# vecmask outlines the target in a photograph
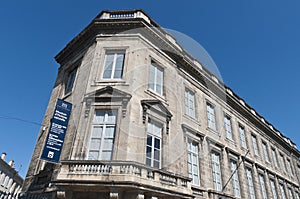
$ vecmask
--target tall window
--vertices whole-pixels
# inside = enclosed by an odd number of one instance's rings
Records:
[[[282,154],[280,154],[280,160],[281,166],[284,172],[285,171],[286,173],[286,169],[285,162],[284,158]]]
[[[146,165],[157,168],[160,168],[161,166],[161,151],[162,131],[162,125],[158,123],[155,123],[149,120],[148,125],[146,152]]]
[[[294,199],[293,194],[291,188],[288,188],[289,196],[290,199]]]
[[[273,199],[277,199],[278,198],[277,195],[275,184],[274,180],[270,179],[270,184],[273,196]]]
[[[73,70],[73,71],[69,73],[68,78],[68,79],[65,89],[65,94],[67,94],[71,92],[73,88],[75,80],[77,69]]]
[[[185,92],[185,110],[186,114],[194,118],[195,118],[195,96],[193,92],[188,89],[186,89]]]
[[[208,123],[208,127],[214,130],[216,130],[215,114],[215,111],[214,106],[209,103],[207,103],[207,113]]]
[[[274,148],[272,148],[272,156],[274,163],[275,167],[278,168],[278,164],[276,152]]]
[[[254,186],[253,182],[252,173],[251,169],[247,168],[246,169],[246,174],[247,180],[249,191],[250,199],[255,199],[255,193]]]
[[[154,63],[153,62],[150,66],[150,75],[149,84],[149,88],[155,92],[161,95],[163,95],[163,68]]]
[[[262,142],[262,146],[265,160],[268,162],[269,162],[269,157],[266,143]]]
[[[262,197],[263,199],[267,199],[267,193],[265,185],[264,176],[261,174],[259,174],[260,188],[261,186]]]
[[[292,166],[291,165],[290,160],[287,160],[287,164],[288,168],[289,171],[291,176],[293,176]]]
[[[226,137],[231,140],[232,140],[232,131],[231,122],[231,118],[229,116],[225,115],[224,118],[224,122],[226,134]]]
[[[122,78],[124,63],[125,53],[122,51],[107,51],[105,56],[105,60],[103,73],[102,78],[105,79],[120,79]]]
[[[213,153],[211,154],[212,158],[212,169],[213,177],[214,189],[217,191],[222,191],[222,182],[221,173],[220,162],[220,158],[219,154],[215,153]]]
[[[112,156],[114,141],[115,132],[116,126],[117,111],[109,110],[97,110],[95,113],[93,122],[89,148],[88,157],[89,160],[111,160]]]
[[[295,193],[296,199],[299,199],[299,193],[297,192]]]
[[[252,135],[252,142],[254,153],[256,156],[259,156],[259,152],[257,143],[257,139],[255,135]]]
[[[286,199],[286,195],[283,184],[280,184],[279,187],[280,187],[281,197],[282,199]]]
[[[247,148],[245,136],[245,130],[243,126],[239,125],[239,130],[241,142],[241,145],[243,148]]]
[[[198,148],[198,144],[195,142],[189,139],[188,140],[187,146],[188,156],[188,170],[189,178],[193,179],[192,180],[192,184],[197,185],[201,184],[200,183],[199,176],[199,165]]]
[[[230,163],[230,167],[232,175],[233,173],[232,178],[234,192],[234,196],[236,197],[240,197],[241,196],[240,191],[240,186],[239,182],[238,173],[236,169],[237,167],[237,165],[235,161],[231,160]]]

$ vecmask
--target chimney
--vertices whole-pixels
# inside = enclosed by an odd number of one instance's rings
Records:
[[[9,166],[13,167],[14,165],[14,160],[10,160],[8,164]]]
[[[1,159],[4,160],[5,160],[6,154],[4,151],[1,156]]]

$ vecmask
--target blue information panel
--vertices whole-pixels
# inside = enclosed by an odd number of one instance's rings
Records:
[[[65,136],[71,111],[72,107],[72,104],[64,101],[60,99],[58,99],[54,113],[53,117],[51,121],[49,132],[47,138],[43,151],[41,158],[41,159],[56,163],[60,161],[59,160],[64,141]]]

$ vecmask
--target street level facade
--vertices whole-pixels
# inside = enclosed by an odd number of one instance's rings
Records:
[[[255,199],[298,199],[300,192],[299,188],[300,172],[300,153],[294,143],[280,132],[202,64],[183,49],[176,39],[160,26],[142,10],[120,10],[116,11],[103,11],[55,57],[60,66],[33,154],[22,191],[24,198],[53,198],[94,199],[98,198],[117,199],[209,199],[232,198]],[[40,159],[46,140],[54,110],[58,99],[71,103],[73,107],[66,132],[59,162],[55,164]]]

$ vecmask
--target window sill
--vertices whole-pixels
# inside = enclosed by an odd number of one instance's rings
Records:
[[[183,116],[190,121],[191,121],[199,125],[200,125],[200,121],[198,120],[194,117],[187,115],[189,114],[184,113]]]
[[[154,91],[150,90],[152,89],[148,89],[144,92],[147,94],[151,96],[164,102],[167,103],[167,100],[164,98],[166,97],[159,94]]]
[[[226,137],[225,140],[230,143],[234,145],[236,144],[234,140]]]
[[[206,130],[216,135],[220,136],[220,135],[216,129],[213,129],[209,127],[207,127]]]
[[[95,81],[94,84],[90,85],[93,86],[102,86],[106,85],[104,86],[111,85],[109,86],[120,85],[124,85],[129,86],[128,82],[127,84],[125,80],[121,79],[106,79],[108,80]]]

